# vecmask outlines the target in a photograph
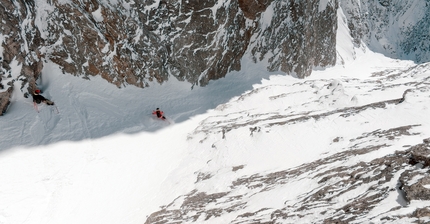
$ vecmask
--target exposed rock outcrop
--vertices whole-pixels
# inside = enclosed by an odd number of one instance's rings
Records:
[[[0,111],[4,114],[10,102],[10,98],[14,88],[13,83],[16,81],[20,83],[20,89],[25,92],[29,89],[30,91],[35,88],[35,81],[38,77],[43,67],[42,61],[42,57],[40,49],[44,46],[44,41],[41,37],[37,27],[35,25],[36,11],[35,2],[31,1],[0,1],[0,16],[2,23],[0,27],[0,54],[0,79]],[[11,68],[12,64],[17,68]],[[12,69],[20,69],[16,71],[12,71]]]
[[[0,92],[0,116],[4,114],[5,113],[7,109],[10,104],[10,100],[12,91],[12,87],[9,87],[6,91],[2,92]]]
[[[337,1],[331,2],[321,11],[320,1],[312,1],[308,2],[296,1],[274,1],[267,11],[267,15],[273,12],[273,16],[268,23],[263,19],[260,20],[260,26],[256,27],[255,35],[251,44],[251,51],[255,61],[266,60],[269,62],[268,71],[282,71],[295,74],[298,78],[303,78],[310,75],[313,68],[317,66],[324,67],[334,65],[336,52],[335,51],[336,40],[337,20],[336,11],[338,7]]]

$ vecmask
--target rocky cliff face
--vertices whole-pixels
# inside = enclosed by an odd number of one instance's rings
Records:
[[[252,39],[250,50],[255,61],[267,60],[269,64],[268,71],[282,71],[295,74],[298,78],[303,78],[310,75],[313,67],[318,66],[324,67],[335,63],[335,50],[336,40],[337,20],[336,11],[338,7],[337,1],[330,2],[324,6],[320,1],[274,1],[261,17],[259,26],[257,26],[255,33]],[[273,13],[273,17],[268,20],[267,17]]]
[[[309,75],[315,66],[323,67],[336,64],[336,51],[337,10],[340,6],[346,16],[351,34],[357,47],[363,41],[373,49],[391,56],[425,62],[430,58],[429,28],[430,8],[427,1],[403,1],[319,0],[301,1],[291,0],[275,1],[271,0],[203,1],[196,0],[186,1],[156,0],[150,1],[49,0],[37,1],[9,0],[0,0],[1,25],[0,29],[1,55],[0,101],[1,111],[5,111],[15,83],[23,93],[34,90],[45,60],[58,64],[67,73],[89,79],[97,74],[117,86],[133,85],[146,88],[151,81],[163,82],[171,76],[198,85],[206,85],[208,81],[223,77],[230,71],[240,69],[240,60],[247,51],[255,62],[265,61],[268,71],[282,71],[303,78]]]
[[[321,5],[319,0],[301,1],[244,0],[223,2],[212,0],[202,2],[197,0],[189,1],[108,1],[48,0],[44,1],[0,0],[0,11],[3,24],[1,28],[3,54],[2,59],[2,81],[3,89],[14,88],[13,82],[18,81],[22,92],[32,91],[43,67],[43,61],[51,61],[57,64],[67,73],[88,79],[92,76],[99,75],[117,86],[132,85],[147,87],[151,81],[163,82],[171,75],[179,79],[198,85],[205,85],[210,80],[221,78],[231,71],[240,69],[240,61],[246,51],[250,51],[255,61],[268,61],[270,71],[280,70],[302,78],[310,75],[312,67],[333,65],[335,61],[336,2]],[[13,77],[8,75],[13,73],[12,62],[20,65],[18,74]],[[11,95],[4,92],[0,97],[6,102]]]
[[[40,33],[35,25],[36,12],[35,11],[35,3],[30,1],[0,1],[0,17],[1,19],[0,34],[0,116],[4,113],[9,105],[15,82],[21,89],[29,85],[34,89],[35,81],[38,78],[43,67],[41,49],[44,45],[44,40],[41,38]]]
[[[369,46],[370,49],[394,58],[413,60],[419,63],[428,62],[430,58],[430,28],[428,25],[430,22],[430,2],[425,0],[409,1],[399,1],[381,0],[375,1],[353,0],[341,0],[340,5],[348,20],[348,25],[355,43],[357,46],[363,43]]]

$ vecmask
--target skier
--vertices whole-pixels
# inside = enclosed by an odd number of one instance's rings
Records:
[[[42,92],[38,89],[36,89],[32,95],[35,109],[39,112],[37,106],[37,104],[44,103],[46,103],[48,105],[54,105],[54,102],[51,101],[47,99],[41,95],[39,94]]]
[[[162,110],[161,112],[159,108],[156,108],[155,112],[154,110],[152,114],[156,115],[158,118],[165,120],[166,118],[167,117],[163,116],[164,112]]]

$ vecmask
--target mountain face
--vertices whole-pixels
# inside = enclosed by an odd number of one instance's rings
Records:
[[[299,78],[278,75],[254,85],[253,89],[209,111],[185,135],[179,124],[162,134],[149,133],[148,138],[138,138],[129,145],[100,139],[103,144],[87,141],[67,152],[59,150],[43,151],[36,157],[31,154],[1,163],[7,169],[1,169],[11,180],[18,170],[26,173],[18,183],[3,188],[0,193],[17,199],[8,201],[0,215],[0,222],[19,216],[25,222],[57,220],[98,220],[94,214],[120,213],[117,208],[128,203],[106,203],[106,197],[117,201],[125,195],[130,200],[145,193],[149,187],[156,193],[135,201],[119,217],[133,219],[141,204],[154,203],[144,223],[428,223],[430,219],[429,199],[430,191],[430,63],[420,63],[428,60],[428,1],[352,1],[318,0],[261,1],[255,0],[225,1],[193,1],[51,0],[41,1],[19,0],[0,0],[1,31],[0,108],[5,112],[13,94],[27,93],[41,86],[42,72],[54,63],[65,73],[88,79],[99,76],[119,87],[133,85],[143,88],[154,82],[161,83],[172,77],[198,85],[203,85],[241,67],[241,59],[248,57],[255,63],[266,64],[268,71],[283,71]],[[133,126],[122,130],[134,134],[141,126],[157,124],[156,118],[140,123],[134,118],[147,115],[140,104],[121,112],[109,96],[99,97],[110,90],[72,97],[81,90],[107,87],[87,82],[69,83],[67,79],[54,87],[62,86],[65,92],[61,99],[70,98],[60,115],[47,108],[36,117],[22,110],[28,120],[18,116],[0,130],[18,139],[12,146],[24,144],[28,141],[37,145],[66,140],[93,139],[115,132],[131,113]],[[327,69],[309,77],[313,67],[335,65],[339,14],[344,18],[355,46],[373,50],[399,59],[413,59],[417,64],[391,59],[389,64],[367,51],[363,61]],[[176,154],[175,165],[164,163],[175,172],[160,172],[154,165],[152,175],[132,176],[152,165],[141,161],[159,162],[164,154]],[[135,95],[122,94],[125,107]],[[157,178],[161,185],[147,187],[145,183]],[[181,104],[186,100],[173,98],[166,102]],[[163,144],[167,136],[173,139],[171,145]],[[108,122],[93,122],[100,120],[118,120],[113,125]],[[100,204],[110,204],[103,209],[92,209]],[[160,202],[152,198],[167,194]],[[186,142],[173,145],[182,136]],[[120,150],[124,147],[133,147],[135,151]],[[177,151],[191,154],[182,158]],[[184,111],[177,111],[173,115],[181,117]],[[20,150],[28,154],[40,150]],[[149,96],[158,100],[158,93]],[[178,147],[189,147],[182,152]]]
[[[351,35],[354,39],[354,43],[358,46],[362,43],[368,45],[371,50],[382,53],[390,57],[402,59],[413,60],[418,63],[428,62],[430,58],[430,28],[428,25],[430,22],[430,2],[425,0],[409,1],[400,1],[380,0],[376,1],[354,0],[341,0],[340,6],[348,20],[348,26],[351,31]]]
[[[273,71],[281,70],[301,78],[310,75],[312,68],[316,66],[324,67],[335,64],[335,35],[337,20],[336,11],[338,7],[338,2],[321,5],[319,0],[301,1],[242,0],[238,1],[137,1],[133,2],[123,1],[18,1],[0,0],[0,11],[3,25],[1,29],[3,51],[2,64],[2,77],[3,89],[9,89],[1,94],[3,109],[9,101],[14,81],[18,82],[17,86],[24,92],[34,90],[45,60],[49,60],[59,65],[64,73],[68,73],[88,79],[92,76],[99,75],[119,87],[125,85],[148,86],[151,81],[163,82],[171,75],[179,79],[198,85],[206,85],[209,80],[217,79],[225,76],[227,72],[241,69],[240,60],[246,51],[251,51],[255,62],[264,60],[269,62],[268,70]]]
[[[33,91],[40,76],[44,61],[49,60],[59,65],[63,72],[85,78],[98,75],[119,87],[127,85],[146,87],[153,81],[161,83],[171,76],[198,85],[206,85],[209,81],[223,77],[230,71],[239,70],[241,66],[240,61],[245,52],[251,52],[251,56],[256,63],[262,61],[266,62],[268,71],[282,71],[303,78],[310,75],[313,67],[323,67],[334,65],[336,61],[336,49],[337,12],[341,8],[346,15],[351,33],[357,45],[363,41],[394,57],[411,58],[419,62],[429,61],[428,29],[429,11],[426,0],[392,2],[394,1],[323,0],[297,1],[293,0],[275,1],[270,0],[206,1],[136,1],[116,0],[108,1],[48,0],[44,1],[0,0],[0,9],[2,24],[0,31],[1,51],[0,106],[3,112],[7,109],[14,86],[25,93]],[[418,15],[410,17],[418,9]]]

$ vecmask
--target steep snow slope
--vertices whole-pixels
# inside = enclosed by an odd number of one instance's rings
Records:
[[[42,106],[39,114],[33,110],[30,100],[21,98],[12,109],[20,111],[12,123],[1,119],[3,149],[0,154],[0,220],[4,223],[144,223],[178,222],[185,223],[248,223],[252,220],[285,222],[315,222],[347,220],[359,223],[368,220],[414,221],[419,217],[407,215],[424,213],[429,200],[402,197],[402,190],[419,183],[425,191],[428,166],[409,166],[407,160],[412,154],[410,146],[417,145],[430,136],[429,130],[429,65],[416,65],[407,61],[395,61],[372,52],[356,55],[357,60],[341,66],[315,72],[311,79],[301,80],[279,75],[273,76],[226,103],[221,102],[234,94],[233,87],[239,84],[226,77],[230,87],[218,91],[208,88],[191,90],[183,86],[160,86],[159,91],[135,93],[136,89],[116,89],[98,79],[100,90],[90,90],[85,86],[88,81],[74,78],[44,76],[45,94],[57,102],[61,114],[56,114],[50,107]],[[158,105],[165,109],[172,122],[171,126],[151,117],[149,110]],[[47,146],[17,147],[26,134],[30,139],[27,144],[43,143]],[[191,98],[203,101],[191,102],[180,98],[178,94],[188,92]],[[91,134],[107,135],[117,130],[131,134],[116,134],[94,139]],[[28,133],[15,138],[9,133],[11,140],[3,138],[8,132]],[[262,72],[249,67],[247,74],[255,77]],[[214,94],[215,102],[207,102],[205,94]],[[62,142],[71,136],[86,141]],[[216,102],[220,102],[216,109],[203,112]],[[157,93],[166,98],[156,105]],[[377,162],[388,156],[397,160]],[[407,172],[419,174],[408,179]],[[114,103],[125,107],[118,110]],[[408,88],[403,102],[398,104]],[[90,94],[92,91],[105,94],[101,95]],[[141,98],[150,94],[146,102]],[[401,179],[403,188],[397,186]],[[256,81],[251,78],[248,84]]]
[[[429,179],[430,119],[428,106],[430,102],[430,64],[414,66],[409,62],[394,61],[369,52],[343,68],[337,67],[318,72],[308,80],[296,80],[282,76],[273,76],[252,90],[209,112],[207,116],[189,136],[192,147],[199,151],[199,156],[194,159],[187,158],[184,168],[178,172],[183,174],[193,166],[196,171],[189,178],[189,191],[151,215],[146,223],[297,223],[333,223],[337,222],[360,223],[366,222],[407,223],[415,221],[429,221],[428,210]],[[392,66],[404,66],[403,69],[388,69]]]
[[[94,139],[118,132],[133,133],[144,131],[154,131],[167,126],[169,122],[161,123],[152,117],[151,112],[158,106],[165,112],[171,123],[186,121],[190,116],[204,112],[251,88],[252,83],[256,83],[263,77],[267,77],[271,74],[264,72],[256,72],[250,75],[246,70],[219,81],[205,88],[197,87],[192,88],[191,84],[172,80],[162,85],[154,83],[151,88],[145,89],[130,87],[119,89],[99,77],[92,77],[90,81],[64,74],[53,64],[48,63],[44,68],[42,77],[39,85],[44,91],[42,95],[54,101],[59,111],[58,115],[55,108],[44,105],[39,105],[40,112],[38,113],[34,110],[31,98],[23,98],[19,88],[15,88],[13,103],[8,110],[14,113],[5,114],[0,120],[0,135],[3,141],[0,146],[0,150],[18,146],[27,145],[32,146],[51,143],[66,140],[74,141],[89,138]],[[252,69],[260,71],[255,65]]]
[[[252,84],[270,75],[256,67],[247,66],[251,74],[244,70],[203,88],[199,87],[192,88],[191,84],[172,80],[162,85],[154,84],[151,88],[143,89],[131,87],[119,89],[98,77],[92,77],[90,81],[64,74],[56,67],[49,63],[44,68],[43,75],[39,84],[44,91],[44,96],[55,101],[59,113],[52,107],[39,105],[39,114],[34,110],[31,99],[22,97],[19,88],[15,88],[14,102],[9,109],[14,112],[0,117],[0,179],[0,223],[141,223],[150,212],[156,210],[160,204],[169,202],[157,196],[160,187],[171,171],[177,168],[183,156],[188,156],[186,136],[197,124],[193,117],[226,102],[232,97],[252,88]],[[164,109],[169,122],[159,121],[150,114],[157,107]],[[161,193],[171,201],[180,189]]]

